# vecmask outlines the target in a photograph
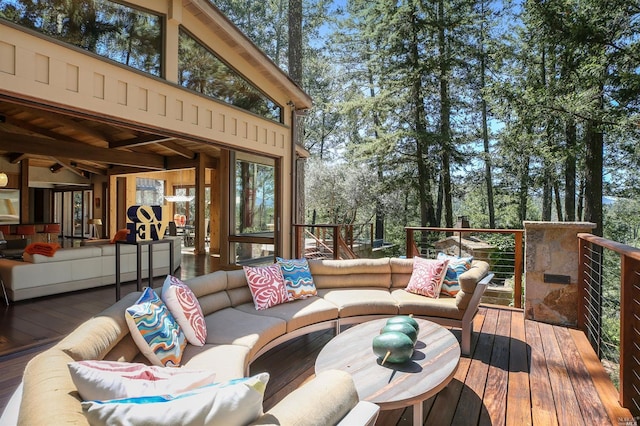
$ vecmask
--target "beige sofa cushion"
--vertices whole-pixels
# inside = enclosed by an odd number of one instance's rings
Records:
[[[237,378],[244,377],[249,359],[249,348],[241,345],[216,345],[206,344],[201,347],[191,345],[187,345],[182,358],[182,367],[197,370],[209,370],[215,372],[215,381],[219,382]]]
[[[390,258],[391,280],[391,289],[400,288],[406,288],[410,280],[413,270],[413,259],[399,258]]]
[[[205,321],[207,326],[207,343],[214,344],[229,344],[242,345],[247,347],[251,358],[260,349],[272,340],[286,333],[286,322],[279,318],[249,314],[233,308],[226,308],[210,314],[205,317]]]
[[[226,291],[227,285],[227,273],[224,271],[216,271],[216,272],[192,278],[184,281],[191,289],[198,299],[201,308],[205,316],[222,309],[231,306],[231,301]]]
[[[365,315],[372,315],[376,314],[383,315],[387,314],[395,316],[398,312],[398,307],[396,302],[387,289],[373,288],[358,288],[356,289],[336,288],[334,289],[324,289],[318,291],[319,296],[323,297],[325,300],[334,304],[339,308],[339,317],[347,317]]]
[[[298,299],[293,302],[280,304],[265,310],[257,311],[252,303],[246,303],[235,307],[235,309],[252,314],[262,316],[267,316],[279,318],[287,322],[287,332],[291,332],[304,326],[338,318],[338,307],[334,304],[322,299],[322,298],[315,296],[304,299]]]
[[[104,358],[107,353],[123,338],[129,334],[129,329],[126,323],[124,312],[126,308],[134,304],[140,296],[141,292],[133,292],[124,296],[122,299],[92,318],[83,323],[70,334],[57,344],[56,348],[63,351],[77,361],[82,360],[99,360]]]
[[[361,259],[339,260],[309,260],[309,267],[317,289],[341,288],[348,287],[376,287],[389,288],[391,281],[391,272],[388,258],[380,259]]]
[[[458,309],[455,298],[442,295],[437,299],[432,298],[411,293],[403,289],[395,289],[390,293],[399,306],[399,314],[406,315],[412,314],[418,316],[426,316],[448,318],[460,320],[464,314],[464,310]]]
[[[228,282],[227,291],[233,307],[246,303],[253,303],[253,298],[243,270],[233,270],[231,271],[227,271],[227,276]]]

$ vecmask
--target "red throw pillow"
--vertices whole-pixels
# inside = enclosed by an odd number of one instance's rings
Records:
[[[114,245],[116,241],[126,240],[127,236],[129,233],[129,229],[120,229],[122,230],[118,230],[111,240],[110,243]]]
[[[411,277],[405,291],[433,298],[438,298],[447,269],[449,259],[441,260],[425,259],[418,257],[414,257],[413,269]]]
[[[32,255],[35,254],[39,254],[50,257],[54,256],[55,252],[62,247],[57,243],[43,243],[37,242],[39,243],[31,243],[25,248],[25,252]]]
[[[277,263],[272,265],[263,267],[253,267],[243,266],[244,272],[253,297],[255,308],[257,310],[263,310],[282,303],[288,302],[289,298],[284,279],[280,266]]]

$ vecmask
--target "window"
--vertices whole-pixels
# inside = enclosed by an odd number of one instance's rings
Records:
[[[71,44],[136,69],[158,76],[162,74],[161,60],[162,44],[162,27],[163,21],[160,16],[106,0],[90,0],[64,1],[0,0],[0,17],[17,24],[37,31],[61,41]]]
[[[236,234],[267,233],[273,236],[275,209],[275,182],[274,167],[246,161],[236,161],[236,205],[235,212]]]
[[[282,108],[266,96],[204,46],[187,33],[181,29],[179,39],[179,82],[182,86],[262,116],[275,121],[282,122]]]
[[[164,181],[155,179],[143,178],[136,178],[136,205],[164,205]]]

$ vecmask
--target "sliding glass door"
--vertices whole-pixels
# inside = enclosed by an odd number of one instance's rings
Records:
[[[61,224],[61,232],[64,237],[71,238],[89,238],[91,235],[91,230],[88,221],[92,216],[93,212],[93,207],[92,203],[93,197],[93,190],[77,190],[64,190],[56,192],[54,198],[54,222]]]

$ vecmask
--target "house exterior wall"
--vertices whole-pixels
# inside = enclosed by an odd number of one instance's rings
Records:
[[[131,126],[138,130],[202,142],[209,142],[228,149],[252,153],[281,160],[283,181],[280,202],[283,256],[290,254],[293,205],[292,167],[294,151],[291,127],[293,98],[301,108],[310,107],[310,101],[302,91],[290,82],[292,90],[283,90],[287,83],[286,74],[270,69],[275,66],[263,57],[253,58],[257,49],[224,19],[212,12],[212,7],[205,2],[172,0],[138,0],[129,2],[167,16],[165,36],[165,70],[166,80],[138,72],[100,57],[5,23],[0,23],[0,95],[9,99],[88,118],[92,117],[119,125]],[[178,53],[178,31],[181,24],[283,108],[283,123],[275,122],[177,86]],[[226,33],[209,24],[214,21],[226,27]],[[114,217],[109,223],[117,223]]]

